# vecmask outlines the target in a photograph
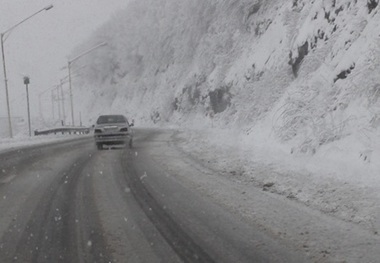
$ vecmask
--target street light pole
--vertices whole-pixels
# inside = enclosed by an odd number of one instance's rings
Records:
[[[29,77],[25,76],[24,79],[24,83],[26,86],[27,101],[27,105],[28,121],[29,133],[29,137],[31,137],[31,125],[30,112],[29,97],[28,86],[30,82],[30,81]]]
[[[3,70],[5,87],[6,95],[7,110],[8,118],[9,134],[10,138],[13,138],[12,124],[11,117],[10,104],[9,100],[8,83],[6,67],[5,58],[4,44],[7,38],[5,37],[7,33],[9,33],[18,26],[36,15],[43,11],[47,11],[53,8],[53,5],[50,5],[43,8],[24,19],[18,23],[14,25],[2,33],[0,34],[1,50],[2,54]]]
[[[51,96],[52,108],[53,120],[54,122],[55,117],[55,113],[54,98],[54,90],[51,90]]]
[[[63,123],[66,124],[66,117],[65,98],[65,94],[63,90],[63,86],[64,84],[69,82],[68,79],[68,75],[61,79],[60,78],[60,82],[58,85],[54,85],[47,89],[39,93],[38,98],[39,96],[39,107],[40,115],[41,119],[44,119],[43,115],[42,96],[44,94],[50,91],[51,91],[51,97],[52,105],[53,121],[55,117],[55,114],[54,116],[55,110],[54,101],[58,101],[57,97],[56,99],[53,91],[59,89],[60,95],[56,95],[61,97],[60,99],[62,102]]]
[[[93,51],[96,49],[106,45],[108,44],[106,42],[102,42],[104,43],[99,44],[80,54],[74,58],[68,61],[68,66],[67,64],[68,69],[69,87],[70,96],[71,112],[72,125],[74,126],[75,125],[74,118],[74,114],[73,95],[72,89],[71,72],[71,67],[73,62]]]
[[[60,88],[62,103],[62,126],[63,126],[67,125],[65,124],[66,120],[65,109],[65,100],[63,90],[63,79],[61,79],[60,82]]]
[[[8,83],[6,67],[5,59],[4,44],[4,37],[5,33],[1,33],[1,49],[2,53],[3,69],[4,78],[6,95],[6,100],[7,108],[8,120],[9,134],[10,138],[13,138],[12,126],[11,117],[10,107],[9,98],[8,87]]]
[[[58,115],[59,122],[62,122],[61,107],[61,102],[60,93],[59,86],[58,84],[55,88],[56,92],[56,99],[57,103]]]
[[[52,108],[53,118],[54,121],[54,104],[53,97],[54,99],[54,93],[53,95],[54,90],[52,89],[56,89],[57,84],[43,91],[38,94],[39,100],[39,107],[40,117],[43,121],[44,118],[43,113],[42,99],[42,95],[50,91],[51,91]]]
[[[68,70],[69,86],[69,94],[70,98],[71,114],[71,122],[72,126],[75,126],[74,119],[74,114],[73,97],[72,89],[71,72],[71,63],[74,61],[72,60],[73,61],[68,61]]]

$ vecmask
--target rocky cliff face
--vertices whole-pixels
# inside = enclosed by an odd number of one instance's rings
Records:
[[[269,133],[283,142],[291,143],[295,152],[314,153],[323,145],[351,138],[360,144],[359,148],[368,148],[377,135],[380,122],[380,76],[379,72],[380,56],[380,20],[378,0],[275,0],[271,1],[233,0],[208,1],[200,0],[139,0],[131,3],[128,9],[121,11],[110,21],[97,31],[89,41],[78,47],[78,51],[101,41],[107,41],[108,46],[83,59],[77,66],[86,65],[82,74],[81,83],[83,94],[87,94],[83,107],[94,115],[106,111],[116,111],[126,113],[142,121],[164,123],[208,125],[237,127],[246,133]]]

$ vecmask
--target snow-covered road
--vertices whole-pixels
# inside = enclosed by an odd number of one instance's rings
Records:
[[[58,259],[67,262],[106,260],[115,262],[177,262],[376,262],[380,256],[380,239],[374,225],[355,221],[362,211],[351,211],[353,215],[323,210],[323,204],[334,197],[338,206],[350,210],[344,205],[352,200],[361,189],[350,184],[339,185],[339,181],[330,181],[326,186],[311,173],[304,174],[274,162],[277,156],[250,154],[227,133],[219,132],[211,139],[212,132],[203,132],[154,129],[136,129],[135,145],[132,150],[124,149],[97,151],[91,138],[86,136],[48,145],[30,147],[26,150],[8,152],[4,149],[0,159],[0,208],[2,215],[0,222],[0,257],[3,262],[21,261],[50,262]],[[376,202],[368,192],[360,196]],[[330,192],[328,187],[335,187],[336,191]]]
[[[96,150],[93,140],[87,136],[78,139],[35,146],[3,152],[0,157],[1,172],[0,179],[0,209],[2,213],[0,221],[0,254],[1,262],[260,262],[304,262],[304,255],[293,249],[293,246],[272,237],[242,217],[216,202],[194,186],[196,177],[186,175],[202,173],[192,162],[186,163],[178,150],[171,143],[173,131],[155,130],[137,130],[134,149]],[[181,168],[177,174],[177,165]]]

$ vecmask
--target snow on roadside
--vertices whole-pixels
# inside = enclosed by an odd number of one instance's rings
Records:
[[[184,139],[180,146],[186,152],[205,163],[209,167],[220,173],[240,182],[254,185],[262,190],[285,196],[290,199],[308,206],[345,221],[355,223],[377,235],[380,228],[380,168],[377,164],[380,156],[380,142],[371,155],[372,161],[364,160],[364,156],[355,155],[356,151],[355,138],[346,137],[344,143],[331,144],[321,148],[317,155],[291,155],[291,147],[287,145],[278,143],[270,131],[266,133],[253,131],[248,135],[233,130],[203,129],[184,130],[176,136]]]
[[[54,135],[34,136],[31,137],[23,135],[19,135],[11,139],[12,138],[0,138],[0,153],[4,152],[8,150],[15,149],[27,146],[38,145],[47,144],[49,143],[63,141],[72,139],[80,135],[70,135],[66,134],[62,135],[58,135]]]

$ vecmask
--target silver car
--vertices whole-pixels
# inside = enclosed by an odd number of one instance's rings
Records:
[[[131,128],[134,124],[128,122],[127,118],[123,115],[100,115],[97,120],[96,125],[94,125],[94,136],[96,145],[99,150],[103,149],[103,145],[126,145],[128,144],[131,149],[133,141],[133,136]]]

